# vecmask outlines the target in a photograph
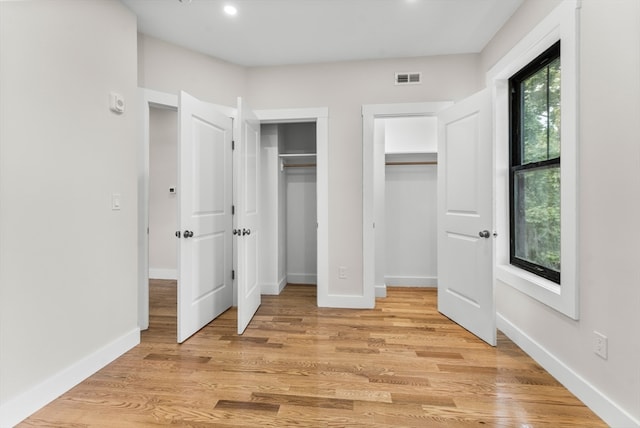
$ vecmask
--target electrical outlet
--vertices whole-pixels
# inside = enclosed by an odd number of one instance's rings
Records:
[[[340,266],[338,269],[338,275],[339,279],[347,279],[347,268],[343,266]]]
[[[608,340],[606,336],[594,330],[594,351],[597,355],[606,360],[608,355]]]

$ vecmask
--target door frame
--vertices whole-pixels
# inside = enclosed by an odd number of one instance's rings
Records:
[[[372,308],[376,297],[386,297],[386,287],[376,287],[375,280],[375,255],[375,197],[376,193],[374,171],[374,127],[375,119],[382,118],[421,116],[437,116],[438,112],[454,104],[449,101],[439,102],[402,103],[390,104],[371,104],[362,106],[363,140],[363,227],[363,240],[362,244],[363,260],[363,289],[365,300],[370,301]]]
[[[150,108],[165,108],[178,111],[178,95],[144,88],[138,88],[139,107],[142,115],[142,125],[139,129],[138,160],[138,324],[141,330],[146,330],[149,325],[149,244],[148,238],[149,216],[149,167],[150,132],[149,125]],[[328,138],[328,108],[300,108],[296,109],[278,109],[258,110],[254,111],[261,123],[316,122],[317,179],[318,257],[317,306],[327,306],[329,300],[328,279]],[[220,111],[235,120],[237,115],[236,108],[215,104]],[[234,281],[234,304],[237,304],[236,287]]]
[[[138,220],[138,325],[141,330],[148,330],[149,322],[149,238],[148,234],[149,220],[149,199],[150,169],[149,157],[150,151],[150,108],[163,108],[178,112],[178,95],[139,87],[138,91],[139,107],[142,117],[142,125],[139,129],[138,158]],[[222,113],[234,119],[236,115],[236,108],[211,103]]]
[[[316,122],[316,181],[317,203],[317,306],[322,307],[331,306],[332,300],[329,294],[328,281],[329,276],[328,267],[329,252],[328,197],[328,107],[314,108],[280,109],[257,110],[254,111],[261,124],[276,124],[302,122]]]

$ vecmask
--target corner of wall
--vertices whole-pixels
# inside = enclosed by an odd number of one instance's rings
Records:
[[[68,367],[52,376],[20,395],[5,402],[0,405],[0,427],[10,427],[17,424],[104,367],[136,346],[140,343],[140,330],[136,328]]]

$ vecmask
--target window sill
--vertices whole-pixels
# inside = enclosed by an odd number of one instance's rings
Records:
[[[520,291],[530,297],[538,301],[575,320],[579,318],[576,310],[575,299],[572,297],[571,286],[562,286],[551,281],[514,266],[510,265],[501,264],[496,266],[496,270],[495,275],[497,280]]]
[[[554,282],[538,276],[523,269],[510,265],[498,265],[496,272],[496,279],[500,280],[513,287],[530,294],[528,290],[532,287],[540,288],[556,295],[560,295],[561,287]]]

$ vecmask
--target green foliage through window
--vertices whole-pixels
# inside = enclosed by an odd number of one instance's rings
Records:
[[[510,79],[511,97],[511,159],[510,182],[511,263],[560,284],[560,135],[561,111],[560,107],[561,75],[560,46],[558,42],[516,74]]]

